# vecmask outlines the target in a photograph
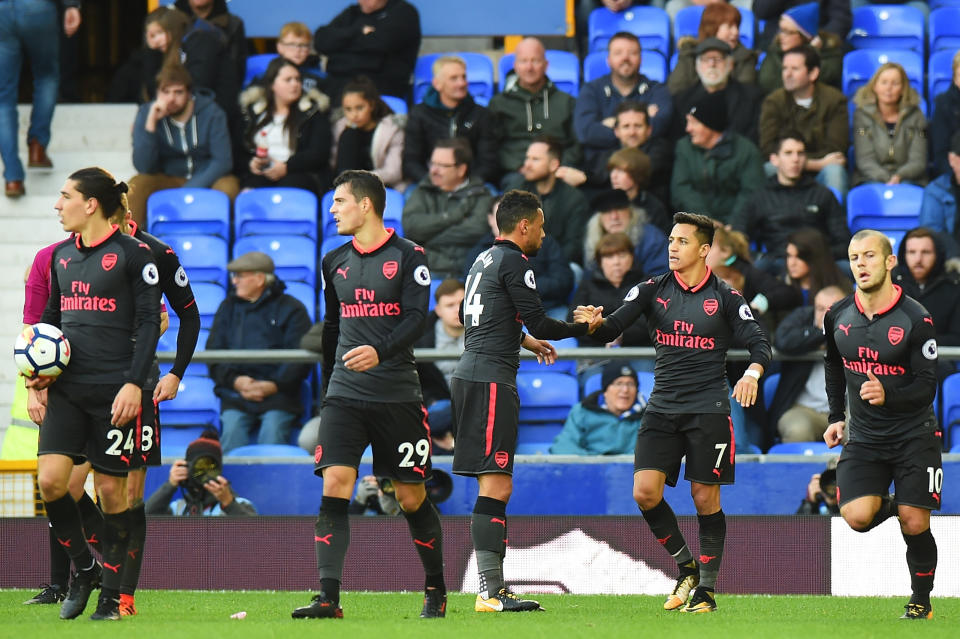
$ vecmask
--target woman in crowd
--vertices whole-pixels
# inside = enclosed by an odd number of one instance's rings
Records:
[[[651,160],[647,154],[635,148],[625,148],[616,151],[611,155],[607,163],[607,169],[610,174],[610,183],[613,189],[619,189],[626,192],[632,206],[644,212],[648,221],[664,232],[668,232],[672,226],[672,217],[662,202],[654,195],[647,190],[652,172]]]
[[[854,185],[869,182],[878,182],[890,185],[904,183],[923,185],[927,182],[926,173],[927,153],[926,120],[919,108],[920,96],[909,83],[905,70],[897,63],[887,62],[876,71],[868,83],[857,90],[853,100],[857,106],[854,113],[853,132],[856,166],[853,178]]]
[[[953,81],[946,90],[936,96],[935,101],[930,132],[933,161],[934,175],[947,174],[953,173],[948,161],[948,153],[953,136],[960,127],[960,49],[952,59],[952,73]]]
[[[832,256],[825,237],[819,230],[812,228],[803,228],[788,236],[786,250],[786,283],[801,292],[803,299],[803,305],[812,305],[814,297],[819,290],[830,285],[849,285],[849,279],[838,267]]]
[[[782,76],[783,53],[803,44],[811,44],[820,53],[821,63],[818,81],[839,88],[841,83],[844,48],[844,43],[840,37],[831,32],[823,31],[818,33],[819,17],[819,7],[815,1],[792,7],[783,13],[779,20],[779,31],[770,43],[765,57],[759,68],[757,82],[766,94],[783,87]]]
[[[702,15],[697,38],[687,37],[680,38],[677,43],[678,57],[676,66],[669,76],[667,83],[671,94],[675,95],[695,85],[700,82],[695,66],[697,45],[708,38],[716,37],[731,46],[734,67],[730,77],[744,84],[757,84],[757,69],[758,53],[742,45],[739,38],[741,21],[741,13],[737,8],[726,2],[709,3],[705,8]]]

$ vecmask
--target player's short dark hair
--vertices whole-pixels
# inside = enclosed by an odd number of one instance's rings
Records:
[[[808,43],[804,43],[788,50],[783,53],[782,59],[791,54],[801,54],[804,58],[804,63],[808,73],[817,68],[818,70],[821,66],[821,57],[815,47]]]
[[[127,199],[128,185],[122,181],[118,182],[112,174],[100,167],[88,167],[74,172],[67,178],[75,183],[75,188],[86,199],[96,198],[104,218],[109,219],[122,212],[125,214],[128,208]]]
[[[882,254],[884,259],[893,254],[892,245],[890,238],[881,232],[873,229],[862,229],[854,234],[851,239],[851,243],[855,241],[860,241],[870,237],[876,237],[881,239],[880,245]]]
[[[435,149],[441,148],[453,150],[454,158],[454,162],[458,165],[467,165],[467,174],[469,174],[474,158],[469,142],[463,138],[446,138],[438,141],[435,145]]]
[[[193,80],[188,70],[181,63],[166,63],[155,77],[157,91],[172,85],[183,85],[187,91],[192,91]]]
[[[465,289],[464,283],[454,278],[447,278],[440,283],[434,293],[434,298],[436,302],[439,302],[440,298],[444,296],[453,294],[458,291]]]
[[[619,115],[626,112],[634,112],[644,114],[645,123],[650,126],[649,107],[648,103],[641,101],[629,100],[625,100],[618,105],[615,111],[615,124],[619,124]]]
[[[386,195],[384,184],[379,176],[369,171],[361,170],[348,170],[343,172],[334,180],[333,188],[345,184],[349,185],[351,192],[358,203],[364,198],[369,198],[376,214],[382,218],[385,209]]]
[[[538,143],[546,145],[547,149],[547,154],[551,157],[560,161],[562,160],[563,148],[559,141],[554,137],[546,135],[541,135],[534,138],[531,142],[531,144]]]
[[[802,133],[795,129],[786,129],[781,132],[778,135],[775,142],[775,153],[779,153],[784,142],[788,140],[792,140],[797,141],[804,145],[804,149],[806,149],[807,143]]]
[[[608,51],[610,45],[614,40],[621,39],[629,40],[635,43],[639,46],[641,46],[638,36],[633,33],[626,31],[619,31],[613,34],[608,42]]]
[[[714,229],[715,231],[714,221],[709,217],[704,215],[685,212],[679,212],[674,215],[673,220],[674,224],[685,224],[692,225],[696,227],[695,233],[700,240],[702,244],[712,245],[714,237]]]
[[[511,233],[517,226],[521,218],[532,222],[541,206],[540,199],[533,193],[517,189],[513,189],[505,193],[502,198],[497,213],[497,225],[501,235]]]

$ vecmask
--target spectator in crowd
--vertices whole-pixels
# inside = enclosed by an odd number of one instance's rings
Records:
[[[313,90],[324,92],[326,85],[326,77],[320,69],[320,59],[312,50],[312,34],[308,26],[302,22],[288,22],[282,26],[276,44],[278,54],[297,65],[301,75],[301,81],[304,93],[308,93]],[[263,75],[258,75],[251,82],[256,84],[263,84]]]
[[[202,21],[218,28],[225,38],[228,66],[233,69],[235,86],[241,87],[245,78],[247,53],[245,29],[243,21],[237,16],[229,12],[227,0],[176,0],[174,6],[189,17],[194,30],[199,31],[206,29],[206,25],[198,24]]]
[[[955,224],[959,209],[957,205],[960,200],[957,196],[960,188],[960,128],[953,135],[949,145],[949,150],[946,155],[948,166],[948,171],[932,181],[925,187],[918,222],[918,226],[926,227],[949,235],[955,245],[960,235],[960,225]],[[956,249],[950,252],[949,257],[956,257]]]
[[[573,312],[578,306],[585,305],[603,306],[605,314],[612,313],[622,305],[625,297],[631,288],[648,278],[634,258],[634,245],[625,233],[618,232],[605,235],[598,241],[593,256],[595,266],[586,271],[570,303],[566,321],[572,321]],[[645,320],[642,317],[628,327],[615,343],[620,346],[651,346],[651,342]],[[608,345],[588,335],[577,337],[578,345],[588,347],[595,347]]]
[[[138,172],[130,181],[129,205],[135,221],[141,228],[146,228],[146,201],[152,193],[159,190],[184,187],[197,188],[210,188],[224,192],[232,201],[239,192],[239,181],[230,173],[233,165],[229,130],[225,114],[209,95],[201,91],[194,94],[190,75],[182,65],[168,65],[163,68],[157,78],[157,96],[155,100],[140,106],[133,126],[133,164]]]
[[[768,423],[783,442],[800,442],[821,441],[828,424],[829,407],[825,389],[824,363],[819,359],[815,361],[786,360],[781,363],[781,376],[774,396],[768,403]],[[775,348],[788,355],[800,355],[825,349],[826,339],[823,332],[823,318],[828,309],[851,292],[849,281],[821,288],[814,297],[814,304],[797,308],[784,318],[777,328],[774,339]]]
[[[335,176],[346,170],[368,170],[379,176],[386,187],[403,192],[408,185],[403,176],[403,155],[405,151],[405,117],[393,113],[392,109],[382,100],[373,82],[362,75],[345,85],[342,95],[342,106],[343,116],[334,124],[332,150],[330,163]]]
[[[175,460],[170,469],[168,481],[163,484],[149,497],[144,507],[145,513],[151,515],[199,516],[252,516],[257,514],[255,507],[249,500],[235,494],[229,482],[223,475],[223,453],[217,432],[213,429],[207,429],[195,440],[188,445],[185,458]],[[181,498],[171,501],[178,488],[181,492]]]
[[[796,130],[805,137],[806,147],[805,171],[814,174],[819,182],[838,191],[845,197],[848,187],[848,178],[845,164],[848,145],[848,114],[846,97],[838,90],[820,81],[820,56],[812,46],[806,44],[786,51],[783,58],[783,87],[768,95],[761,106],[760,129],[760,148],[765,155],[773,154],[779,134],[786,129]]]
[[[701,82],[700,74],[696,68],[696,58],[701,54],[696,51],[700,44],[715,38],[727,44],[730,50],[730,61],[731,69],[728,74],[732,80],[745,85],[756,85],[757,53],[742,44],[739,37],[742,24],[742,15],[738,9],[724,1],[708,3],[702,13],[697,38],[686,36],[680,38],[677,43],[677,64],[668,77],[667,84],[670,92],[675,95],[679,94]],[[683,112],[678,106],[677,112]]]
[[[786,283],[801,291],[804,305],[811,304],[817,293],[826,286],[848,286],[852,276],[840,270],[837,263],[833,258],[826,238],[821,231],[811,227],[805,227],[792,232],[786,239],[785,262],[786,274],[784,278]]]
[[[242,94],[241,103],[244,114],[244,128],[242,149],[238,149],[238,169],[243,171],[241,181],[243,188],[282,187],[293,187],[321,193],[327,189],[331,181],[328,169],[331,145],[331,129],[328,116],[329,100],[326,95],[316,90],[303,93],[299,69],[294,63],[282,57],[277,57],[270,62],[264,75],[264,86],[251,86]]]
[[[666,234],[672,226],[672,217],[661,200],[648,190],[652,168],[651,160],[644,152],[636,148],[623,148],[613,153],[606,164],[610,176],[609,181],[612,188],[625,191],[633,207],[644,211],[648,220]]]
[[[561,244],[551,234],[546,234],[543,238],[542,244],[536,255],[527,255],[527,259],[534,273],[537,290],[547,315],[555,319],[565,320],[567,313],[567,303],[574,288],[574,272]],[[492,201],[491,209],[487,217],[490,232],[480,239],[469,252],[463,266],[463,280],[468,275],[470,268],[479,254],[490,248],[500,234],[497,224],[496,215],[502,195]]]
[[[486,182],[497,182],[500,173],[496,145],[496,137],[488,110],[475,102],[469,92],[465,60],[456,56],[441,56],[434,62],[432,85],[428,90],[422,102],[412,106],[406,126],[406,139],[403,155],[403,171],[406,180],[415,183],[427,176],[430,154],[439,140],[452,137],[461,137],[468,140],[475,160],[473,173]]]
[[[635,5],[648,4],[645,0],[576,0],[576,30],[578,47],[581,53],[581,57],[585,57],[589,51],[588,37],[589,31],[589,16],[595,9],[603,7],[614,13],[620,13]],[[663,6],[665,0],[651,0],[649,4],[659,7]]]
[[[844,43],[841,37],[828,31],[818,33],[819,9],[815,1],[788,8],[779,18],[779,31],[769,44],[767,51],[758,71],[758,83],[764,93],[771,93],[785,86],[786,82],[783,72],[784,59],[786,52],[799,47],[810,46],[819,53],[820,67],[819,81],[839,89],[841,83],[844,48]]]
[[[837,496],[836,473],[836,468],[839,456],[831,458],[823,472],[812,475],[807,487],[805,497],[795,514],[802,515],[817,515],[836,516],[840,514],[840,509]]]
[[[671,139],[679,139],[683,135],[686,124],[685,117],[695,103],[706,94],[717,93],[724,96],[728,115],[728,130],[740,134],[756,144],[758,140],[758,127],[760,108],[763,96],[757,85],[740,83],[731,75],[734,69],[734,60],[730,46],[724,41],[718,38],[708,38],[699,43],[695,48],[695,67],[698,81],[674,96],[675,109],[671,129]],[[730,6],[718,4],[708,6]]]
[[[588,269],[597,266],[595,259],[597,246],[602,237],[611,233],[624,233],[629,237],[635,248],[635,262],[645,275],[649,277],[664,273],[669,269],[667,261],[667,240],[665,234],[648,220],[644,210],[637,209],[632,206],[626,193],[618,188],[599,193],[591,202],[591,209],[595,212],[587,222],[584,240],[584,264]]]
[[[556,437],[550,449],[551,454],[596,455],[616,455],[633,454],[637,433],[646,404],[645,399],[639,391],[637,372],[624,360],[614,360],[604,366],[601,377],[602,390],[595,391],[573,406],[560,433]]]
[[[0,28],[2,47],[0,54],[4,69],[0,86],[0,154],[4,167],[5,195],[11,199],[25,195],[25,173],[19,157],[19,117],[17,111],[18,92],[23,50],[27,53],[30,59],[34,90],[28,134],[28,167],[51,168],[53,164],[45,152],[51,137],[50,128],[57,99],[60,79],[60,38],[56,3],[45,0],[31,0],[21,4],[6,2],[0,4]],[[75,34],[81,23],[80,0],[63,0],[63,32],[69,38]]]
[[[921,97],[910,84],[904,69],[898,63],[886,62],[876,71],[868,83],[857,90],[853,100],[857,106],[853,118],[856,165],[853,178],[854,185],[869,182],[880,182],[888,185],[906,183],[925,185],[927,181],[926,171],[927,157],[926,120],[919,107]]]
[[[275,276],[273,260],[264,253],[253,251],[237,257],[227,265],[234,288],[217,310],[206,346],[209,350],[262,350],[296,348],[311,326],[306,309],[299,300],[283,292],[287,286]],[[233,362],[207,365],[215,384],[215,393],[221,400],[222,445],[225,452],[250,443],[253,434],[258,444],[288,444],[301,410],[301,385],[310,373],[309,364]]]
[[[587,165],[591,164],[596,157],[617,148],[619,142],[613,131],[616,120],[617,106],[627,100],[642,101],[648,104],[648,112],[653,128],[652,135],[657,136],[665,134],[669,126],[673,107],[670,93],[666,86],[640,73],[641,47],[636,35],[626,32],[618,32],[609,40],[607,60],[611,72],[582,85],[577,101],[574,124],[577,136],[583,145]]]
[[[694,211],[714,218],[726,224],[745,204],[753,192],[763,185],[763,164],[757,147],[746,138],[728,129],[729,122],[725,97],[719,93],[706,93],[695,101],[686,116],[686,130],[688,134],[676,143],[675,161],[670,190],[674,208],[681,211]]]
[[[951,174],[952,170],[947,156],[951,148],[951,141],[954,135],[960,128],[960,49],[952,59],[952,73],[953,81],[946,90],[935,97],[932,120],[930,131],[934,175]]]
[[[419,244],[425,249],[430,270],[435,280],[460,276],[462,264],[468,251],[487,231],[486,217],[493,198],[481,179],[471,174],[473,158],[469,143],[461,138],[439,140],[431,155],[429,174],[421,180],[417,188],[406,202],[403,209],[402,222],[405,237]]]
[[[753,0],[752,9],[757,20],[766,22],[765,29],[758,33],[757,49],[764,50],[772,39],[776,37],[779,27],[778,19],[789,8],[808,3],[810,0]],[[819,30],[832,33],[841,39],[845,39],[852,25],[851,2],[847,0],[818,0]]]
[[[419,13],[415,7],[405,0],[358,0],[357,4],[346,7],[328,24],[317,29],[314,35],[315,50],[327,57],[328,88],[332,99],[338,100],[343,86],[357,75],[362,74],[371,78],[382,95],[406,97],[411,87],[410,82],[420,48],[421,36]]]
[[[453,424],[451,404],[450,381],[458,360],[417,361],[417,372],[420,379],[424,405],[427,409],[427,415],[434,454],[452,454],[454,446]],[[459,313],[464,297],[464,284],[456,279],[450,278],[442,281],[434,293],[436,305],[428,317],[423,335],[414,345],[418,348],[432,348],[462,353],[464,349],[464,327],[459,318]]]
[[[355,515],[379,515],[396,516],[400,514],[401,509],[393,490],[384,490],[388,487],[392,489],[392,482],[387,478],[379,479],[373,475],[365,475],[357,483],[354,497],[348,507],[348,513]]]
[[[775,274],[782,274],[785,266],[786,237],[802,227],[812,227],[821,231],[827,236],[833,258],[838,261],[846,261],[850,233],[847,225],[845,212],[834,194],[803,171],[806,158],[805,143],[802,135],[795,131],[786,130],[781,132],[769,160],[776,169],[776,175],[768,178],[763,186],[748,199],[744,207],[734,214],[730,221],[733,228],[746,234],[761,249],[762,257],[755,262],[758,267]]]
[[[540,198],[545,217],[544,232],[560,243],[568,261],[578,263],[582,262],[582,242],[583,232],[589,213],[589,204],[582,192],[557,178],[557,173],[560,168],[562,149],[555,140],[545,136],[536,138],[528,146],[524,162],[519,171],[524,181],[511,187],[534,193]]]
[[[563,174],[566,167],[579,168],[583,161],[582,149],[575,133],[574,122],[575,98],[559,90],[547,76],[547,62],[543,45],[537,38],[525,38],[516,46],[514,68],[507,76],[503,92],[494,96],[489,103],[489,110],[494,120],[494,129],[499,137],[497,141],[500,170],[504,172],[516,172],[523,163],[527,147],[534,138],[545,135],[555,138],[563,149],[560,178],[567,179]]]

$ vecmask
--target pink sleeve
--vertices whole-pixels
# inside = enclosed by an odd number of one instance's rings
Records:
[[[25,286],[25,298],[23,314],[23,324],[33,324],[39,322],[50,295],[50,277],[52,256],[55,248],[61,242],[57,242],[38,251],[28,274]]]

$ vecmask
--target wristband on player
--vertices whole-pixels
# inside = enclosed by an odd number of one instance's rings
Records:
[[[754,369],[747,369],[744,373],[745,376],[749,376],[754,378],[755,380],[759,380],[761,376],[760,372]]]

